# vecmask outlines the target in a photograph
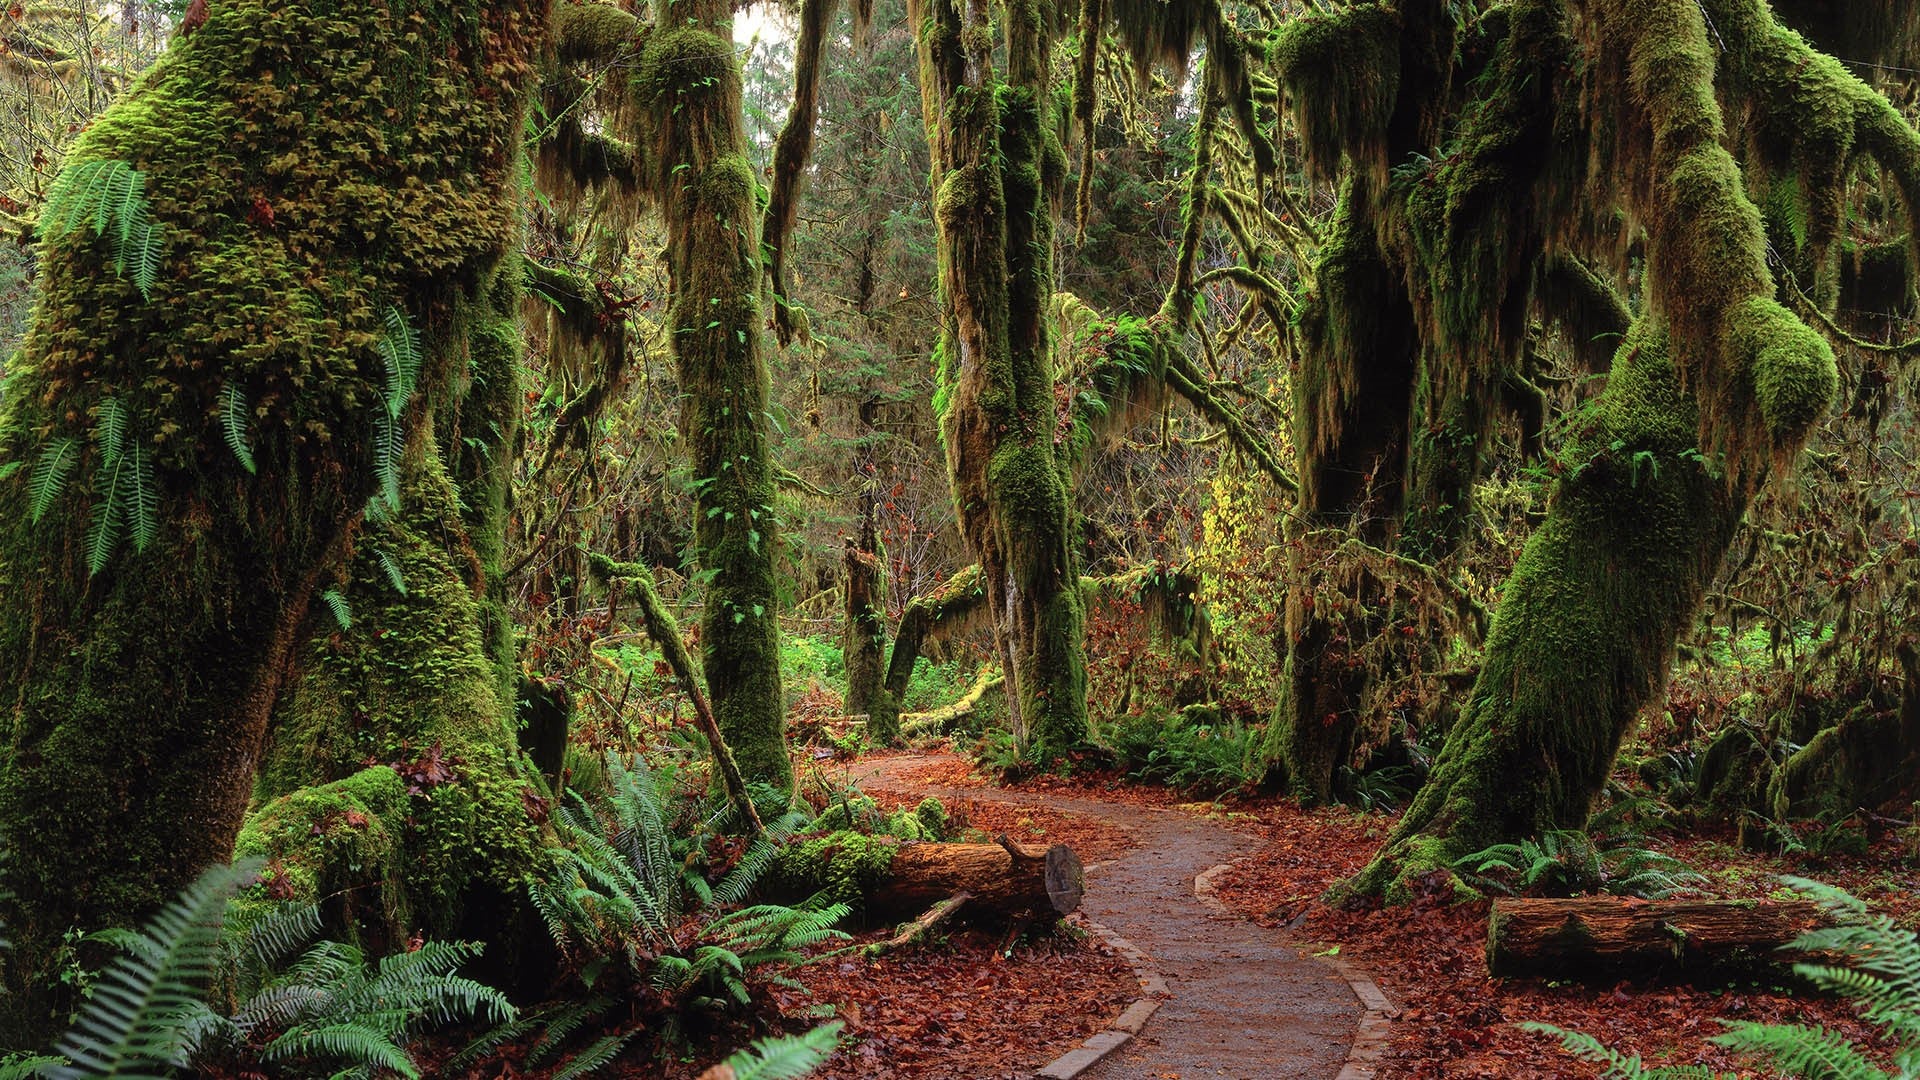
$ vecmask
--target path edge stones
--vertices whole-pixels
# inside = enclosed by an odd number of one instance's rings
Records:
[[[1034,1073],[1035,1080],[1073,1080],[1131,1041],[1157,1011],[1169,993],[1166,982],[1149,957],[1132,943],[1098,922],[1076,913],[1067,919],[1094,934],[1128,962],[1140,984],[1142,996],[1135,1000],[1101,1031],[1089,1037],[1079,1046],[1057,1057]]]
[[[1333,1080],[1373,1080],[1377,1063],[1387,1049],[1391,1036],[1391,1023],[1398,1012],[1365,969],[1350,960],[1335,956],[1314,956],[1332,968],[1348,985],[1365,1010],[1360,1019],[1345,1062]],[[1219,897],[1214,879],[1231,868],[1233,864],[1223,863],[1210,868],[1193,879],[1193,894],[1202,904],[1222,915],[1239,918]]]

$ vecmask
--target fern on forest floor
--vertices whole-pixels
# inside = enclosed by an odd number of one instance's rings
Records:
[[[1821,989],[1851,1001],[1864,1019],[1875,1026],[1893,1046],[1890,1072],[1842,1035],[1809,1025],[1720,1020],[1727,1030],[1709,1041],[1754,1058],[1776,1075],[1803,1080],[1913,1080],[1920,1075],[1920,937],[1897,926],[1889,916],[1871,914],[1863,902],[1840,889],[1802,878],[1785,877],[1781,880],[1816,903],[1832,924],[1803,934],[1784,948],[1804,954],[1837,958],[1839,963],[1797,963],[1794,971]],[[1737,1074],[1720,1074],[1701,1066],[1647,1066],[1638,1055],[1623,1055],[1587,1035],[1536,1021],[1519,1025],[1525,1030],[1556,1036],[1568,1053],[1605,1067],[1604,1076],[1618,1080],[1732,1080]]]
[[[255,863],[208,870],[140,930],[108,930],[89,937],[119,949],[119,955],[101,974],[71,1028],[56,1042],[56,1054],[17,1058],[0,1065],[0,1080],[74,1080],[113,1076],[163,1076],[186,1073],[307,1075],[368,1078],[381,1070],[411,1078],[420,1076],[407,1044],[431,1028],[475,1018],[510,1021],[515,1011],[498,991],[454,973],[460,964],[480,953],[479,944],[431,941],[371,964],[356,946],[332,941],[313,943],[288,962],[321,928],[316,907],[280,909],[242,930],[230,925],[231,899],[258,878]],[[241,1003],[229,1014],[208,1004],[207,988],[222,980]]]
[[[611,1063],[645,1032],[676,1039],[686,1019],[741,1012],[755,1004],[754,981],[794,985],[782,972],[807,961],[807,948],[848,936],[833,927],[850,912],[843,903],[823,907],[760,905],[728,910],[745,901],[778,849],[806,819],[796,811],[771,822],[718,881],[710,883],[702,867],[703,844],[677,843],[661,788],[642,760],[609,752],[605,758],[606,800],[599,809],[572,790],[552,818],[561,843],[548,870],[529,879],[529,892],[557,945],[569,957],[588,996],[486,1034],[455,1059],[459,1063],[473,1062],[506,1042],[542,1031],[525,1059],[529,1068],[543,1065],[580,1043],[553,1076],[569,1080]],[[654,1004],[659,1026],[624,1021],[607,1030],[615,1005],[638,997]],[[625,994],[596,993],[610,983],[623,983],[630,988]]]
[[[1657,899],[1705,885],[1705,877],[1679,860],[1646,847],[1645,837],[1625,821],[1651,804],[1650,800],[1628,799],[1595,816],[1587,829],[1551,830],[1536,838],[1494,845],[1456,859],[1452,867],[1474,888],[1504,893],[1531,892],[1562,895],[1598,892]]]

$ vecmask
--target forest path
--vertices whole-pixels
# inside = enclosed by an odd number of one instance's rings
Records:
[[[1138,1036],[1081,1076],[1081,1080],[1331,1080],[1341,1071],[1364,1009],[1351,988],[1336,971],[1284,944],[1277,933],[1208,908],[1194,893],[1194,877],[1212,867],[1245,857],[1258,847],[1258,839],[1177,810],[983,787],[947,788],[915,778],[927,765],[957,760],[947,755],[906,755],[857,761],[850,776],[865,789],[1040,807],[1092,817],[1127,833],[1136,846],[1089,868],[1082,912],[1145,952],[1166,981],[1169,995]]]

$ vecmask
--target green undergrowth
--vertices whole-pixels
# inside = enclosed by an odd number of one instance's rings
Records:
[[[1116,718],[1099,734],[1113,751],[1118,768],[1133,780],[1164,785],[1201,796],[1214,797],[1246,788],[1253,778],[1248,765],[1257,735],[1244,721],[1223,717],[1218,709],[1207,706],[1191,706],[1177,711],[1161,709]]]

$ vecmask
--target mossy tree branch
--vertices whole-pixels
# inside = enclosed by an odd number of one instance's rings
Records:
[[[589,566],[595,576],[617,589],[609,601],[609,619],[617,609],[618,590],[629,590],[639,605],[644,626],[691,701],[697,725],[709,746],[726,793],[755,835],[763,828],[745,780],[729,748],[702,687],[677,620],[661,598],[654,583],[651,570],[643,564],[618,562],[598,553],[589,553]]]

